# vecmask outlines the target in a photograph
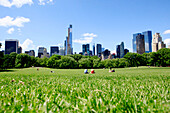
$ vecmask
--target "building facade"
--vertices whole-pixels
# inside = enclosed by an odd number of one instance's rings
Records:
[[[117,44],[116,49],[117,58],[120,58],[120,45],[118,45]]]
[[[68,36],[66,38],[66,55],[70,55],[73,54],[72,41],[72,25],[70,25],[68,29]]]
[[[152,52],[157,52],[158,50],[166,47],[166,43],[165,45],[163,41],[162,40],[162,36],[161,38],[160,33],[156,33],[153,35],[152,44]]]
[[[49,58],[49,53],[48,53],[46,48],[42,47],[39,47],[38,52],[38,57],[40,58],[44,58],[45,57]]]
[[[110,52],[107,48],[106,50],[102,52],[102,60],[109,59],[113,59],[108,56],[111,56]]]
[[[5,40],[5,54],[10,54],[12,52],[18,53],[18,47],[19,41],[18,40],[10,39],[9,40]]]
[[[59,47],[57,46],[51,46],[50,49],[50,56],[54,55],[55,54],[59,54]]]
[[[152,51],[152,31],[146,31],[142,33],[144,35],[145,47],[145,53],[153,52]]]
[[[22,52],[22,47],[20,46],[19,45],[18,50],[17,54],[23,53]]]
[[[138,54],[142,54],[145,53],[145,46],[144,35],[140,34],[136,37],[136,44],[137,52]]]
[[[82,52],[84,56],[85,54],[86,52],[86,55],[90,55],[90,44],[83,44],[82,47]]]
[[[142,33],[135,33],[137,34],[133,34],[132,44],[133,52],[133,53],[137,53],[136,42],[136,37],[140,34]]]
[[[95,56],[95,44],[93,44],[93,56]]]
[[[124,56],[124,42],[121,42],[120,47],[120,58],[123,58]]]
[[[96,46],[97,50],[97,56],[100,57],[102,52],[102,45],[101,44],[97,44]]]

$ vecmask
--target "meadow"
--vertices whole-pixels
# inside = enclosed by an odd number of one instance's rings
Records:
[[[38,72],[36,68],[14,69],[10,69],[7,71],[0,71],[0,112],[170,112],[170,67],[141,67],[137,68],[135,67],[133,68],[124,68],[114,69],[117,71],[114,73],[109,73],[107,69],[95,69],[96,73],[94,74],[84,74],[82,69],[61,69],[39,68]],[[51,73],[52,70],[55,73]]]

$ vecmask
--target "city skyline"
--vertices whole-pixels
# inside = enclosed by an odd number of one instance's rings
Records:
[[[90,43],[90,50],[94,50],[92,48],[93,43],[98,44],[98,43],[103,45],[101,46],[115,53],[116,49],[116,45],[123,41],[127,49],[129,49],[132,53],[132,34],[149,30],[152,31],[152,34],[159,32],[162,37],[162,39],[166,44],[168,46],[170,42],[170,22],[169,24],[170,16],[169,12],[170,10],[169,5],[170,1],[166,0],[162,2],[163,1],[149,1],[145,0],[141,1],[113,1],[111,0],[98,2],[97,0],[91,1],[90,0],[84,1],[71,1],[67,0],[65,1],[47,0],[41,3],[37,0],[34,1],[30,0],[23,0],[28,2],[22,3],[22,2],[17,4],[17,2],[13,3],[7,2],[6,3],[0,0],[0,9],[2,13],[0,15],[0,40],[3,45],[0,50],[4,50],[4,45],[5,39],[18,39],[20,43],[19,45],[23,47],[23,52],[34,49],[37,56],[38,48],[42,46],[46,48],[49,53],[50,51],[50,46],[64,46],[64,39],[68,34],[67,29],[70,24],[74,25],[73,26],[73,32],[72,36],[74,52],[80,52],[82,44]],[[65,8],[67,7],[72,7],[69,9]],[[158,7],[160,8],[153,8]]]

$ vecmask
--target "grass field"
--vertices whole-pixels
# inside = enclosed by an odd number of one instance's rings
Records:
[[[13,69],[6,71],[0,72],[0,112],[17,112],[15,111],[24,112],[105,112],[103,111],[110,112],[170,112],[170,67],[164,68],[153,68],[141,67],[139,68],[132,68],[116,69],[116,73],[109,73],[107,69],[99,69],[95,70],[96,74],[91,74],[85,75],[82,69],[55,69],[41,68],[38,72],[35,68],[19,69]],[[13,78],[16,81],[12,82]],[[52,70],[54,73],[49,72]]]

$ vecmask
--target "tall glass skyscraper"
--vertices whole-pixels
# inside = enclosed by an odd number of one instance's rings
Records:
[[[100,44],[95,45],[97,46],[97,56],[100,57],[102,52],[102,45]]]
[[[82,47],[82,52],[84,56],[85,54],[86,51],[88,56],[89,54],[90,56],[90,44],[83,44]]]
[[[121,42],[120,47],[120,58],[123,58],[124,56],[124,42]]]
[[[152,31],[146,31],[142,33],[144,35],[145,47],[145,53],[153,52],[152,51]]]
[[[137,53],[136,41],[136,37],[140,34],[142,33],[135,33],[137,34],[133,34],[132,45],[133,49],[133,53]]]
[[[120,45],[117,45],[116,48],[117,58],[120,58]]]
[[[73,54],[72,41],[72,25],[70,25],[68,29],[68,36],[66,38],[66,49],[65,52],[66,50],[66,55]]]
[[[18,40],[8,39],[10,40],[5,40],[5,54],[10,54],[12,52],[18,53],[18,47],[19,41]]]
[[[95,42],[93,45],[93,56],[95,56]]]

